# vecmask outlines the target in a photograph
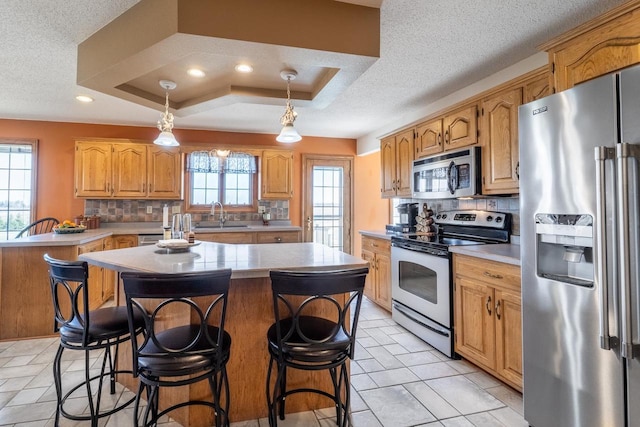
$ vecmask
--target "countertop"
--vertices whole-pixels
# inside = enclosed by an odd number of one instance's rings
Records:
[[[234,244],[227,244],[207,242],[200,243],[190,248],[188,252],[170,253],[165,249],[160,249],[152,245],[80,254],[79,259],[98,266],[119,271],[131,271],[165,273],[196,272],[229,268],[233,269],[232,278],[268,277],[271,269],[292,269],[301,270],[316,269],[329,270],[364,267],[369,264],[361,259],[317,243]]]
[[[455,246],[449,246],[449,251],[453,253],[461,254],[508,264],[520,266],[521,265],[520,254],[520,245],[514,244],[489,244],[485,245]]]
[[[97,229],[89,229],[81,233],[62,234],[48,233],[10,240],[0,241],[0,248],[44,246],[66,246],[81,245],[99,239],[115,235],[139,235],[162,234],[162,230],[159,223],[143,224],[138,223],[130,224],[121,223],[119,224],[107,225]],[[230,232],[234,233],[249,232],[267,232],[290,231],[300,231],[302,227],[287,225],[244,225],[242,226],[228,226],[223,228],[217,227],[198,227],[194,230],[197,238],[198,233],[213,233]]]
[[[385,230],[360,230],[359,233],[364,236],[366,236],[383,239],[390,240],[392,236],[392,234],[387,234]]]

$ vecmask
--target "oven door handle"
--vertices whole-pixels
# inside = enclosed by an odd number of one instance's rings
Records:
[[[439,329],[437,329],[423,322],[404,307],[398,304],[394,303],[393,302],[393,306],[396,310],[412,320],[413,321],[430,330],[442,336],[449,337],[449,333]]]

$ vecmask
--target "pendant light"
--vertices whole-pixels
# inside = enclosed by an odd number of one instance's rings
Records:
[[[159,83],[161,87],[165,89],[166,96],[165,111],[162,115],[161,119],[158,121],[157,126],[161,132],[158,137],[154,140],[154,144],[165,146],[179,146],[179,144],[172,132],[173,126],[174,126],[173,121],[174,117],[172,113],[169,112],[169,91],[176,88],[176,83],[169,80],[160,80]]]
[[[302,138],[293,126],[293,124],[298,114],[294,110],[290,98],[290,81],[294,79],[297,75],[297,71],[288,69],[280,72],[281,78],[287,80],[287,94],[286,109],[280,121],[283,127],[280,133],[276,139],[278,142],[291,143],[300,141]]]

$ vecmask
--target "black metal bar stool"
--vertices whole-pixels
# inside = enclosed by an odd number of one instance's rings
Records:
[[[130,373],[133,371],[115,371],[119,344],[130,340],[130,333],[128,315],[125,307],[112,307],[89,310],[88,263],[79,261],[67,261],[55,259],[45,253],[44,260],[48,263],[51,290],[55,316],[54,331],[59,333],[60,344],[53,363],[53,372],[57,398],[55,425],[59,425],[60,415],[72,420],[81,421],[91,421],[91,426],[97,426],[100,418],[109,416],[132,403],[134,398],[111,409],[102,411],[100,407],[104,376],[109,376],[110,394],[115,394],[115,374]],[[85,377],[84,381],[72,387],[64,394],[62,388],[61,358],[65,349],[85,351]],[[65,410],[64,405],[71,394],[82,387],[86,388],[90,414],[70,414]],[[100,373],[93,377],[90,372],[90,351],[104,349]],[[133,319],[133,327],[131,332],[134,336],[142,332],[144,321],[141,313],[136,313]],[[98,382],[97,396],[94,403],[91,383]]]
[[[267,332],[268,347],[271,357],[267,376],[266,389],[270,426],[277,426],[277,414],[283,421],[285,417],[285,398],[293,393],[306,392],[316,393],[328,397],[334,402],[336,409],[336,419],[338,426],[346,426],[350,419],[350,392],[349,377],[346,361],[353,357],[358,319],[368,267],[349,270],[333,271],[270,271],[272,287],[275,322]],[[333,394],[323,390],[307,388],[286,390],[287,368],[306,370],[328,370],[333,384]],[[336,297],[347,293],[351,295],[342,304]],[[311,310],[317,310],[327,314],[326,318],[313,315]],[[274,364],[277,372],[276,379],[273,383],[271,378]],[[348,325],[350,307],[353,311],[351,329]]]
[[[128,313],[132,316],[141,311],[145,312],[143,304],[151,304],[145,315],[145,326],[144,339],[139,342],[133,341],[133,373],[141,379],[134,411],[134,425],[137,425],[141,395],[146,391],[148,403],[142,417],[143,426],[155,425],[159,418],[176,409],[191,405],[203,405],[213,408],[216,426],[229,426],[228,412],[229,408],[229,387],[226,368],[230,355],[231,337],[224,329],[231,269],[217,270],[218,271],[177,274],[121,273],[125,292]],[[178,403],[160,411],[158,406],[160,387],[173,387],[196,383],[203,380],[208,380],[213,398],[212,402],[200,400],[192,400]],[[209,297],[213,300],[203,310],[198,304],[194,297]],[[172,325],[162,325],[168,316]],[[177,319],[186,319],[182,323]]]

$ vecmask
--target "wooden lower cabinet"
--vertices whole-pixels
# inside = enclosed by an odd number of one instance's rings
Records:
[[[363,236],[361,257],[369,263],[369,273],[366,280],[364,294],[371,300],[387,310],[391,312],[391,265],[390,244],[389,240]]]
[[[89,286],[89,305],[90,309],[95,309],[102,305],[104,301],[105,272],[104,268],[89,264],[88,280]],[[109,240],[109,238],[96,240],[77,247],[77,255],[105,250],[104,249],[105,240]]]
[[[301,232],[296,230],[294,231],[244,232],[212,232],[196,233],[196,240],[220,243],[241,244],[245,244],[284,243],[297,243],[301,241]]]
[[[454,254],[454,281],[455,351],[459,354],[520,391],[522,390],[522,344],[521,311],[520,268],[512,265],[462,255]]]

